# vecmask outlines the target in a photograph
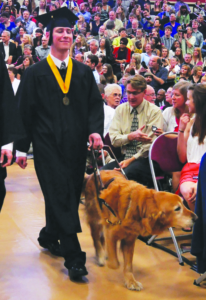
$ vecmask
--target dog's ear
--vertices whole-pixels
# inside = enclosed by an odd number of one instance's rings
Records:
[[[147,217],[142,219],[142,224],[145,229],[147,232],[148,233],[152,235],[154,234],[158,234],[162,232],[165,228],[164,223],[165,223],[165,219],[166,217],[164,212],[160,211],[152,214]]]

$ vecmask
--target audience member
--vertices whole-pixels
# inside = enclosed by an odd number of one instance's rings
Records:
[[[164,27],[169,26],[173,27],[172,28],[172,31],[171,36],[174,37],[174,36],[177,32],[178,25],[179,26],[181,25],[177,22],[176,21],[176,15],[173,13],[171,13],[169,18],[170,22],[164,25]]]
[[[164,29],[165,33],[163,37],[161,37],[161,41],[163,45],[164,44],[165,47],[170,51],[173,44],[175,40],[171,35],[172,31],[172,27],[170,26],[166,26]]]
[[[33,34],[34,29],[36,28],[36,24],[32,21],[30,19],[30,15],[29,11],[25,10],[23,13],[22,17],[22,21],[25,25],[24,24],[27,34]]]
[[[96,82],[98,85],[100,82],[100,80],[99,75],[95,68],[96,68],[96,67],[98,63],[98,57],[95,55],[90,54],[90,55],[87,56],[85,63],[87,65],[91,68]]]
[[[153,75],[153,79],[151,83],[149,84],[155,89],[155,93],[156,92],[163,86],[167,79],[168,74],[168,70],[166,68],[162,67],[161,66],[161,59],[157,56],[155,56],[150,59],[148,72],[150,71]]]
[[[194,47],[197,47],[202,48],[203,42],[203,35],[198,29],[198,25],[199,27],[198,21],[194,19],[192,22],[192,37],[193,35],[196,39],[195,42]]]
[[[161,107],[165,105],[165,90],[163,89],[159,89],[157,92],[157,94],[155,104],[159,107]]]
[[[116,30],[118,31],[121,27],[122,29],[123,25],[122,21],[116,18],[116,13],[114,11],[110,11],[109,14],[109,18],[104,24],[105,28],[108,22],[109,21],[113,21],[115,25],[115,30]]]
[[[93,39],[91,40],[90,41],[90,45],[89,43],[90,51],[85,52],[84,55],[84,61],[86,61],[86,60],[88,56],[88,55],[92,55],[99,56],[99,49],[98,51],[99,46],[99,42],[97,40]]]
[[[153,104],[155,104],[156,97],[155,90],[149,85],[147,85],[146,92],[144,96],[144,99],[148,101]]]
[[[15,96],[16,94],[18,89],[19,83],[20,85],[20,80],[19,80],[16,78],[17,74],[17,69],[16,71],[15,67],[9,67],[8,70],[9,77],[11,81],[12,86],[14,93]]]
[[[5,29],[2,33],[1,37],[2,39],[2,43],[0,43],[0,51],[3,55],[4,60],[6,64],[10,65],[10,64],[15,62],[17,58],[17,52],[16,45],[15,43],[10,41],[10,32],[6,30]]]
[[[42,40],[42,45],[39,46],[35,48],[35,53],[37,57],[41,60],[42,60],[47,57],[50,52],[50,46],[48,44],[49,41],[47,37],[45,36],[43,36],[41,42]]]
[[[117,83],[117,77],[113,74],[113,70],[111,65],[106,63],[106,64],[103,65],[102,71],[106,81],[106,85],[107,84]]]
[[[121,88],[118,84],[114,83],[112,84],[107,84],[107,85],[104,90],[105,92],[105,100],[107,105],[114,109],[116,109],[118,105],[119,106],[122,94],[122,92]]]

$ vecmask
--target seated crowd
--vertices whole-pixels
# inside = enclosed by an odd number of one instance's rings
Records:
[[[206,130],[204,120],[204,102],[202,98],[206,92],[206,38],[206,22],[204,18],[206,11],[198,1],[192,12],[190,7],[182,0],[178,1],[171,5],[167,0],[156,0],[153,4],[146,0],[135,1],[131,0],[89,0],[83,3],[79,0],[60,0],[53,2],[44,0],[40,0],[35,8],[35,2],[24,0],[22,6],[15,0],[1,3],[0,30],[0,50],[4,57],[15,94],[26,68],[47,57],[50,51],[49,41],[46,35],[46,28],[36,21],[35,17],[65,6],[72,10],[79,18],[73,29],[74,40],[70,50],[70,56],[74,59],[89,66],[92,70],[97,84],[104,100],[105,122],[104,136],[109,134],[113,147],[121,147],[120,163],[128,178],[150,186],[151,178],[148,157],[148,151],[152,142],[159,135],[167,131],[173,131],[178,132],[178,153],[180,160],[186,164],[186,173],[179,176],[174,176],[173,189],[179,191],[184,197],[190,208],[194,210],[194,203],[196,195],[197,176],[189,177],[191,172],[197,173],[202,154],[206,151],[205,142]],[[113,169],[119,167],[113,159],[106,153],[106,164],[102,169]],[[203,83],[198,88],[191,84]],[[156,131],[152,131],[152,125],[157,127]],[[191,169],[191,165],[195,164],[195,169]],[[196,96],[197,91],[201,96]],[[156,171],[159,171],[156,164]]]

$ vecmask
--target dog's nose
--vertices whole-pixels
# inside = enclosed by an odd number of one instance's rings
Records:
[[[198,218],[199,217],[195,214],[194,214],[192,219],[194,223]]]

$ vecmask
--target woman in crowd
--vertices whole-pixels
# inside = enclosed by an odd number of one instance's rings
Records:
[[[162,58],[162,65],[163,67],[167,67],[169,64],[169,52],[168,48],[167,48],[164,46],[163,45],[161,52],[160,58]]]
[[[103,23],[104,22],[100,21],[101,15],[100,13],[95,13],[94,18],[95,19],[91,22],[90,23],[90,32],[92,36],[98,36],[99,32],[100,25],[101,26],[103,25]]]
[[[117,78],[113,73],[113,71],[111,65],[106,63],[107,64],[104,64],[102,69],[103,73],[104,76],[106,80],[106,84],[117,83]]]
[[[203,64],[202,56],[201,52],[201,48],[197,47],[195,47],[194,50],[192,59],[191,64],[197,66],[202,66]]]
[[[180,72],[180,78],[185,78],[183,79],[188,81],[191,80],[191,67],[190,69],[189,65],[183,64],[185,65],[182,65]]]
[[[21,45],[17,47],[17,57],[22,56],[24,52],[24,46],[29,44],[29,45],[33,46],[33,44],[32,40],[31,35],[27,34],[24,34],[23,36]]]
[[[45,14],[49,12],[49,8],[47,6],[46,0],[40,0],[39,5],[39,7],[36,7],[35,10],[37,13],[37,15],[40,15]]]
[[[76,55],[80,53],[85,52],[89,49],[88,48],[85,37],[83,34],[79,34],[76,38],[75,42],[72,45],[70,49],[70,56],[74,58]]]
[[[135,73],[135,74],[139,74],[139,72],[138,72],[141,67],[141,55],[139,54],[132,54],[132,56],[130,62],[125,69],[125,73],[127,69],[130,68],[134,69]]]
[[[89,24],[85,22],[85,20],[83,16],[84,15],[79,15],[78,18],[79,18],[74,27],[74,31],[73,34],[75,39],[77,35],[81,33],[85,35],[86,35],[87,32],[89,32]]]
[[[175,52],[177,48],[181,48],[181,43],[177,40],[175,40],[172,45],[171,48],[171,50],[169,52],[169,58],[173,57],[174,55],[175,57]]]
[[[23,40],[24,33],[25,35],[26,33],[26,32],[24,28],[25,27],[19,27],[19,34],[18,35],[14,40],[17,46],[17,47],[22,44]]]
[[[202,67],[200,66],[195,66],[193,69],[193,75],[191,77],[191,82],[193,83],[197,83],[195,84],[201,83],[202,75]]]
[[[182,51],[182,49],[178,47],[175,49],[175,56],[178,57],[179,61],[179,64],[182,64],[184,61]]]
[[[138,4],[134,7],[136,8],[133,8],[132,12],[136,17],[139,23],[139,27],[143,27],[142,20],[141,10],[141,6]]]
[[[37,28],[35,32],[36,37],[33,39],[33,47],[36,48],[36,47],[41,45],[42,43],[42,39],[43,33],[42,29],[38,28]]]
[[[13,0],[8,0],[8,5],[10,8],[11,15],[15,17],[16,19],[17,15],[17,11],[14,5],[14,4]]]
[[[113,62],[113,58],[112,51],[111,49],[109,40],[105,38],[101,38],[99,41],[99,52],[100,54],[105,56],[106,60],[106,63],[112,64]]]
[[[169,87],[166,92],[165,95],[166,102],[164,106],[163,106],[159,108],[163,111],[167,108],[172,106],[172,92],[173,88],[171,87]]]
[[[88,12],[92,15],[96,12],[96,8],[95,5],[94,0],[88,0],[87,9]]]
[[[27,7],[27,9],[30,13],[31,15],[32,11],[32,2],[31,4],[30,0],[24,0],[22,4],[23,6]]]
[[[116,11],[116,19],[118,19],[122,21],[123,25],[125,25],[127,20],[126,20],[125,16],[124,11],[121,6],[119,6]]]
[[[22,79],[20,78],[24,75],[23,74],[27,68],[33,64],[33,60],[31,56],[25,56],[23,61],[22,65],[21,65],[17,67],[16,66],[16,70],[18,68],[17,80],[18,79]]]
[[[159,38],[160,42],[161,42],[159,31],[158,29],[154,28],[152,30],[152,37],[156,37]]]
[[[162,11],[161,5],[161,1],[160,0],[156,0],[154,4],[153,13],[155,15],[156,15]]]
[[[189,207],[193,212],[195,208],[196,193],[199,169],[200,162],[203,155],[206,151],[206,103],[205,99],[206,91],[206,85],[201,84],[199,85],[191,86],[188,90],[187,103],[190,115],[196,113],[194,118],[190,118],[189,114],[183,114],[180,119],[180,123],[178,135],[178,139],[177,150],[179,159],[182,163],[186,163],[181,172],[179,187],[179,190],[184,199],[186,200]]]
[[[179,11],[176,16],[177,16],[177,21],[178,23],[188,25],[190,22],[190,14],[188,10],[186,5],[183,5],[179,7]]]
[[[199,15],[200,14],[203,16],[205,16],[204,10],[200,8],[202,8],[202,2],[199,0],[195,2],[197,3],[195,4],[197,5],[193,6],[193,12]],[[197,6],[199,7],[196,7]]]
[[[120,39],[120,46],[115,48],[114,47],[113,55],[115,62],[115,63],[113,66],[113,70],[115,75],[117,75],[117,78],[120,79],[121,75],[120,63],[121,64],[126,64],[130,63],[131,55],[131,51],[130,49],[126,47],[128,42],[128,39],[123,37],[123,38]]]
[[[162,46],[161,45],[161,40],[160,40],[156,37],[152,37],[151,40],[151,42],[150,42],[153,54],[157,56],[160,56]]]

